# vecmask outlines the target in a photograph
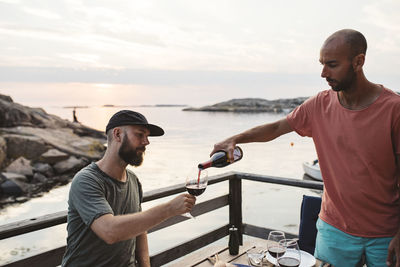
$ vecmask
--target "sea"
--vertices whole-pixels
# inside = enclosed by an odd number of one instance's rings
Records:
[[[240,132],[259,125],[281,119],[287,114],[261,113],[239,113],[183,111],[183,106],[90,106],[76,108],[76,114],[79,122],[90,127],[103,131],[111,115],[122,109],[130,109],[140,112],[146,116],[149,122],[160,126],[166,131],[163,137],[150,137],[150,143],[146,150],[143,164],[138,167],[128,167],[138,175],[145,192],[173,185],[184,183],[187,175],[200,163],[208,159],[214,144]],[[312,139],[300,136],[293,132],[266,143],[239,144],[243,151],[243,159],[223,168],[210,168],[207,174],[211,176],[233,171],[298,179],[307,179],[302,168],[303,161],[312,161],[317,158]],[[300,206],[303,195],[320,195],[319,191],[243,180],[243,204],[243,222],[263,227],[278,229],[297,234],[300,220]],[[149,234],[149,245],[150,255],[177,245],[228,223],[228,208],[225,207],[186,221],[174,226]],[[58,247],[66,244],[66,224],[57,226],[12,238],[0,241],[0,265]],[[41,197],[34,198],[24,203],[11,205],[0,210],[0,225],[66,210],[70,184],[52,189]],[[205,192],[197,198],[197,203],[228,193],[228,183],[224,182],[214,185],[209,185]],[[43,105],[44,110],[48,113],[56,115],[64,119],[72,121],[72,108]],[[147,209],[173,198],[168,197],[159,200],[143,203],[143,209]],[[219,242],[227,242],[226,238]]]

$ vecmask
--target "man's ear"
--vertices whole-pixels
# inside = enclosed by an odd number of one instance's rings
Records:
[[[114,140],[118,141],[116,142],[121,142],[122,138],[122,129],[119,127],[115,127],[113,130],[113,134]]]
[[[365,58],[365,54],[360,54],[356,56],[355,56],[352,61],[352,63],[354,71],[358,71],[362,70],[363,64],[364,66]]]

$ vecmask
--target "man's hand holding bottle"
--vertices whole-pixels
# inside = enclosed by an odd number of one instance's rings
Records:
[[[227,139],[214,145],[214,148],[210,154],[210,157],[214,154],[219,151],[225,151],[227,154],[228,161],[231,163],[234,162],[234,157],[233,152],[235,148],[236,144],[230,137],[229,139]]]

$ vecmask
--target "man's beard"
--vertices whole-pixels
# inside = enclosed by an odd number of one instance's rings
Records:
[[[118,153],[119,157],[123,160],[128,164],[135,166],[139,166],[142,164],[143,160],[143,156],[145,149],[145,147],[139,147],[135,149],[129,148],[131,147],[126,136],[124,136],[122,142],[121,146],[119,149]],[[139,151],[138,150],[142,150],[142,153]]]
[[[347,91],[352,85],[356,75],[352,66],[350,66],[349,70],[346,76],[343,80],[339,81],[327,78],[325,79],[329,82],[334,82],[337,84],[335,85],[330,87],[336,92],[343,91]]]

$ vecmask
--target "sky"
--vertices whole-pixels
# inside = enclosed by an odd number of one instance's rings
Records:
[[[364,69],[368,79],[400,92],[400,0],[371,1],[367,0],[302,0],[283,0],[279,1],[265,0],[205,0],[201,1],[185,0],[112,0],[0,0],[0,94],[10,95],[15,101],[28,105],[94,105],[185,104],[196,106],[215,103],[235,98],[253,97],[271,99],[310,96],[328,87],[320,75],[319,51],[324,40],[335,31],[345,28],[357,29],[364,34],[368,42],[367,60]]]

